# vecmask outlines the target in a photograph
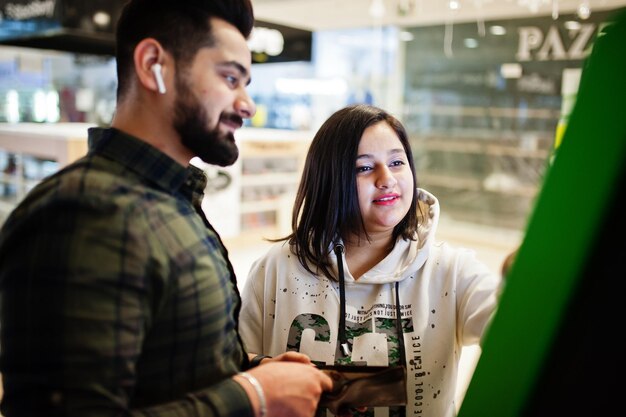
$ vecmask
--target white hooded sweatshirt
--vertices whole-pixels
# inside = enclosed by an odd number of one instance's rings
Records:
[[[435,242],[435,231],[439,217],[439,203],[433,195],[418,188],[419,203],[426,206],[427,218],[421,220],[417,240],[399,240],[390,254],[355,282],[344,261],[347,336],[351,342],[351,357],[345,357],[339,348],[338,331],[340,308],[339,283],[320,275],[312,275],[302,267],[286,242],[275,243],[267,253],[253,264],[242,293],[243,303],[240,319],[240,331],[248,352],[274,356],[287,351],[297,351],[307,354],[314,361],[328,365],[356,362],[373,366],[385,366],[397,364],[398,347],[395,321],[396,313],[395,282],[399,282],[400,308],[403,324],[408,379],[406,416],[437,417],[455,416],[456,411],[455,394],[461,346],[479,343],[497,304],[500,277],[477,259],[472,251]],[[368,414],[378,417],[394,416],[396,411],[385,408],[374,408]],[[328,251],[336,271],[337,263],[333,250]]]

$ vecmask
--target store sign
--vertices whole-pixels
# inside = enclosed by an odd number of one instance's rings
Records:
[[[248,44],[252,52],[253,53],[260,54],[264,53],[271,56],[278,56],[284,50],[284,38],[280,30],[263,27],[254,27],[249,39]]]
[[[0,44],[47,49],[98,55],[113,55],[115,46],[114,31],[114,25],[126,0],[0,0]]]
[[[52,21],[58,26],[64,28],[78,29],[87,32],[100,32],[113,33],[113,22],[117,19],[125,0],[91,0],[87,1],[79,0],[0,0],[0,14],[2,18],[0,22],[0,32],[6,36],[6,32],[12,31],[16,33],[22,33],[35,32],[40,29],[38,23]],[[109,18],[102,18],[105,14]]]
[[[541,16],[518,19],[485,21],[486,34],[481,36],[475,23],[458,23],[453,26],[454,36],[446,36],[446,25],[411,28],[414,40],[406,43],[406,59],[407,80],[417,88],[457,88],[478,93],[485,88],[495,91],[526,92],[546,94],[559,91],[563,70],[567,68],[579,68],[591,51],[595,40],[611,22],[613,11],[594,12],[588,19],[582,21],[574,15],[561,15],[557,21],[550,16]],[[469,48],[466,39],[474,40],[477,44]],[[489,30],[495,27],[499,28],[497,32]]]
[[[312,32],[308,31],[257,20],[248,42],[254,63],[268,63],[298,61],[311,61],[312,39]]]
[[[53,18],[56,1],[54,0],[38,0],[32,1],[22,0],[23,1],[13,0],[8,2],[4,2],[1,13],[2,19],[21,20],[26,20],[36,18]]]
[[[589,53],[594,33],[595,34],[597,25],[593,23],[582,24],[576,29],[570,29],[569,31],[561,30],[555,25],[551,25],[545,33],[540,26],[523,26],[518,28],[519,40],[516,56],[518,61],[529,61],[533,60],[542,61],[565,60],[580,60],[585,58]],[[568,34],[569,45],[567,47],[563,35],[564,32]]]

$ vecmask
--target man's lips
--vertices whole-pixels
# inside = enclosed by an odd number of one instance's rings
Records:
[[[225,116],[220,119],[220,122],[228,127],[233,131],[237,129],[242,127],[243,123],[243,119],[241,117],[234,115],[230,116]]]

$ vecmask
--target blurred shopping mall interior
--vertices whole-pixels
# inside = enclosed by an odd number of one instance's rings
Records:
[[[257,104],[257,114],[237,133],[242,155],[234,166],[218,168],[191,161],[205,169],[209,179],[203,208],[226,241],[241,286],[253,261],[268,247],[266,239],[284,235],[290,227],[291,207],[307,147],[317,128],[332,112],[350,103],[367,102],[388,109],[405,124],[413,147],[419,184],[439,197],[443,214],[438,239],[475,249],[479,257],[498,272],[505,256],[519,245],[535,201],[575,102],[581,70],[595,40],[617,10],[626,7],[626,0],[253,0],[257,22],[249,42],[253,57],[252,82],[248,90]],[[38,181],[85,153],[87,126],[108,125],[115,111],[116,83],[113,29],[124,0],[0,0],[0,222]]]

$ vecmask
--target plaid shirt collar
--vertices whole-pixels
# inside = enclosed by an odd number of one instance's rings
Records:
[[[190,164],[186,168],[148,143],[114,128],[90,128],[88,132],[89,154],[97,153],[108,159],[115,161],[134,173],[152,183],[156,186],[172,194],[180,192],[195,203],[201,199],[207,182],[206,176],[202,170]]]

